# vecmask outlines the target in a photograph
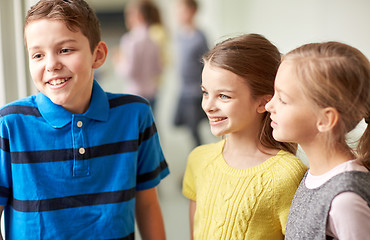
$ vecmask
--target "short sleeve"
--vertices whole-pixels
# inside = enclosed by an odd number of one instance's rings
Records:
[[[10,197],[11,189],[11,167],[10,150],[8,134],[7,129],[2,119],[0,121],[0,205],[4,206],[7,205],[8,201]]]
[[[144,190],[152,188],[158,185],[162,179],[166,177],[169,173],[169,169],[166,161],[161,147],[157,130],[151,110],[148,105],[148,111],[144,115],[141,120],[139,129],[139,143],[138,152],[137,183],[136,190]]]

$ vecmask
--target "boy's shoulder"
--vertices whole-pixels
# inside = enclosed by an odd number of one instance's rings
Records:
[[[31,115],[39,116],[40,114],[37,107],[36,101],[36,97],[35,95],[31,95],[31,96],[26,97],[9,103],[0,108],[0,117],[4,117],[8,115],[18,114]]]
[[[109,102],[110,108],[113,108],[129,104],[143,104],[149,106],[149,101],[144,98],[140,96],[130,94],[114,93],[106,92]]]
[[[151,107],[149,101],[144,98],[140,96],[129,94],[122,94],[112,93],[106,92],[109,104],[109,108],[111,113],[114,114],[121,114],[133,116],[140,116],[144,118],[145,118],[150,115],[152,115],[152,112]]]
[[[131,123],[136,122],[142,127],[148,127],[154,125],[154,118],[152,110],[149,101],[144,98],[140,96],[128,94],[119,94],[105,93],[107,94],[109,109],[109,116],[113,119],[117,119],[124,117],[125,121],[127,121],[127,124]]]

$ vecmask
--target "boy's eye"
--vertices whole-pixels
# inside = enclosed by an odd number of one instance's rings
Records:
[[[63,48],[63,50],[62,48],[60,52],[63,53],[67,53],[73,51],[71,49]]]
[[[38,53],[32,55],[32,59],[37,59],[42,57],[42,55]]]

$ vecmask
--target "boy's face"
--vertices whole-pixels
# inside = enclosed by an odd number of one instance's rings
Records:
[[[92,91],[94,68],[96,68],[96,48],[93,55],[90,49],[89,41],[80,31],[76,32],[70,31],[62,21],[40,19],[29,23],[25,29],[25,34],[26,44],[29,56],[29,66],[32,78],[37,88],[50,99],[54,103],[62,106],[69,111],[73,113],[83,113],[88,109]]]

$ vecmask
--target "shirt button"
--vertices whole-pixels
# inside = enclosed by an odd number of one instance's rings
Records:
[[[82,121],[78,121],[77,123],[77,127],[81,128],[83,124],[83,122]]]
[[[85,152],[85,149],[83,148],[79,148],[79,152],[82,156]]]

